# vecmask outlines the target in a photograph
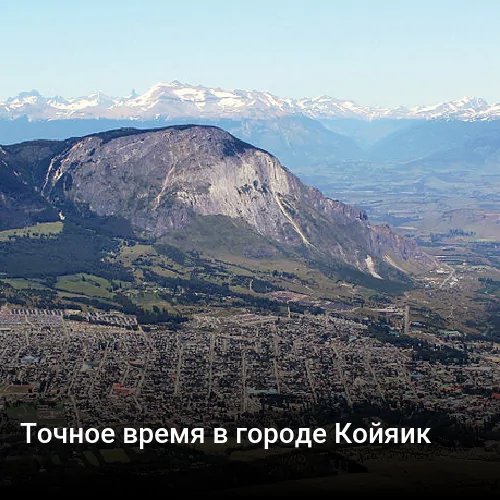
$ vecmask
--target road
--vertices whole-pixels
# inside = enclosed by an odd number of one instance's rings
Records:
[[[180,383],[181,377],[182,361],[184,346],[181,342],[181,340],[180,335],[177,336],[178,342],[178,360],[175,379],[174,380],[174,396],[179,396]]]
[[[344,374],[344,364],[343,359],[334,343],[331,343],[332,347],[334,351],[339,364],[339,373],[346,397],[348,403],[351,408],[353,407],[352,399],[350,393],[349,387],[346,381]]]
[[[385,401],[385,397],[382,390],[376,373],[373,369],[370,362],[371,358],[369,354],[364,358],[365,364],[365,365],[372,376],[374,380],[377,387],[377,390],[381,399]]]
[[[441,284],[439,288],[439,289],[443,289],[444,286],[454,277],[455,273],[455,269],[451,268],[450,267],[451,271],[450,273],[447,277]]]
[[[273,336],[274,350],[276,358],[278,358],[280,355],[279,344],[279,331],[277,326],[275,325],[274,324],[273,332]]]
[[[242,370],[241,374],[242,380],[242,411],[245,412],[247,411],[247,389],[246,387],[247,369],[246,354],[246,350],[247,349],[243,348],[242,353]]]
[[[279,372],[278,365],[276,357],[273,361],[275,377],[276,378],[277,394],[281,394],[280,382],[279,377]]]
[[[77,428],[81,427],[80,416],[79,411],[77,407],[76,402],[74,395],[71,395],[70,397],[73,407],[75,415],[76,423]]]
[[[317,402],[317,396],[311,372],[310,367],[309,365],[311,360],[307,358],[304,362],[305,366],[306,374],[308,381],[313,397],[314,402]]]
[[[215,349],[216,337],[216,333],[211,333],[210,336],[209,360],[208,378],[207,401],[207,406],[209,401],[212,389],[213,369],[213,364],[215,357]]]

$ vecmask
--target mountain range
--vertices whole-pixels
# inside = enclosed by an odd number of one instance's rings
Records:
[[[238,119],[282,117],[287,115],[298,114],[314,119],[337,119],[346,118],[366,120],[389,119],[459,120],[471,121],[495,120],[500,118],[500,103],[489,104],[485,99],[473,97],[465,97],[459,100],[440,103],[428,106],[385,108],[360,105],[352,101],[338,99],[325,95],[312,98],[304,98],[298,99],[279,97],[268,92],[261,92],[253,90],[228,90],[174,82],[158,83],[139,95],[134,92],[125,97],[117,97],[96,93],[86,96],[69,98],[59,97],[45,97],[36,91],[25,92],[0,103],[0,119],[14,119],[26,116],[31,120],[77,119],[94,119],[98,118],[138,120],[173,119],[186,117],[216,119],[227,118]]]
[[[412,162],[430,158],[449,162],[450,150],[467,148],[470,141],[485,140],[494,145],[500,134],[500,104],[491,105],[482,99],[469,98],[428,107],[384,109],[362,106],[349,101],[335,99],[327,96],[303,99],[281,98],[266,92],[216,89],[173,82],[157,84],[141,95],[132,92],[128,97],[116,98],[98,93],[78,98],[44,97],[35,91],[20,94],[0,104],[0,144],[10,144],[39,139],[61,140],[131,126],[144,130],[179,124],[217,125],[244,141],[266,150],[278,157],[283,164],[299,174],[316,166],[349,164],[353,162],[398,163]]]

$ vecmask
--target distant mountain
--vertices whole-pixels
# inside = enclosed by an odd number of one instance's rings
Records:
[[[286,165],[292,167],[326,161],[350,161],[365,157],[366,153],[356,140],[341,133],[333,131],[318,121],[301,115],[287,115],[279,117],[264,119],[257,119],[237,121],[233,120],[216,120],[213,124],[219,126],[241,139],[273,153]]]
[[[176,81],[171,83],[159,83],[138,96],[134,91],[127,97],[113,97],[98,93],[76,98],[45,97],[36,91],[24,92],[0,104],[0,144],[12,144],[37,139],[62,140],[129,126],[144,130],[182,124],[212,125],[220,127],[242,140],[264,149],[279,158],[286,167],[303,174],[306,170],[329,165],[347,169],[352,162],[391,163],[412,162],[467,145],[471,140],[490,135],[500,128],[500,104],[491,105],[479,98],[467,98],[426,107],[385,109],[362,106],[351,101],[335,99],[328,96],[301,99],[281,98],[266,92],[243,90],[227,90],[188,85]]]
[[[449,141],[448,147],[439,149],[422,158],[415,159],[405,164],[406,167],[425,167],[432,168],[439,172],[441,168],[456,167],[457,169],[461,166],[475,167],[478,175],[484,169],[478,170],[482,167],[490,167],[496,170],[500,162],[500,122],[497,127],[491,129],[475,135],[471,134],[461,138],[462,140]]]
[[[475,140],[482,138],[490,143],[500,144],[500,121],[487,121],[475,122],[453,121],[434,120],[432,121],[419,121],[389,134],[377,141],[369,150],[367,154],[372,162],[396,162],[415,161],[434,155],[448,154],[450,150],[460,148],[466,151],[471,147]]]
[[[0,118],[11,119],[26,117],[31,120],[79,119],[147,120],[189,118],[218,119],[226,118],[235,119],[266,119],[288,115],[300,114],[313,119],[357,119],[366,120],[389,119],[457,120],[468,121],[495,120],[500,118],[500,103],[490,104],[483,99],[466,97],[462,99],[429,106],[386,108],[363,106],[349,100],[341,100],[328,96],[298,99],[279,97],[267,92],[251,90],[226,90],[218,88],[210,88],[199,85],[195,86],[174,81],[174,82],[156,84],[142,94],[123,97],[114,97],[96,93],[86,96],[69,98],[57,97],[44,97],[36,91],[25,92],[0,103]]]
[[[69,217],[94,214],[100,217],[118,217],[129,222],[139,236],[164,240],[174,245],[176,241],[192,242],[195,249],[202,230],[213,240],[220,237],[220,218],[230,228],[227,248],[235,247],[241,237],[247,242],[243,252],[271,255],[282,252],[299,255],[319,265],[349,274],[362,273],[377,281],[381,279],[401,279],[406,271],[425,268],[434,264],[430,258],[420,252],[413,241],[393,233],[387,226],[371,226],[364,211],[324,196],[316,189],[305,185],[270,154],[238,139],[217,127],[186,125],[147,131],[124,129],[72,139],[59,143],[41,141],[3,147],[4,167],[26,186],[32,186],[33,201],[43,199],[45,204]],[[209,230],[215,216],[219,229]]]

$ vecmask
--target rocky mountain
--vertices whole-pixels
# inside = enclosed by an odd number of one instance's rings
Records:
[[[46,200],[36,193],[32,188],[6,160],[7,154],[5,150],[0,147],[0,177],[1,181],[0,192],[0,229],[8,229],[25,226],[55,218],[57,213]]]
[[[208,228],[212,216],[222,217],[229,224],[243,224],[258,242],[263,238],[272,243],[277,251],[291,252],[332,268],[344,267],[377,279],[401,277],[401,273],[434,265],[431,259],[419,251],[414,242],[395,234],[386,226],[371,225],[364,211],[324,196],[315,188],[305,185],[268,152],[245,143],[219,128],[211,126],[184,125],[152,130],[123,129],[59,142],[42,141],[2,147],[4,166],[26,186],[32,186],[34,198],[41,199],[64,217],[74,213],[120,218],[129,221],[138,235],[170,242],[175,241],[175,235],[202,219]]]
[[[0,119],[13,119],[25,117],[31,120],[89,119],[137,120],[142,121],[162,119],[173,120],[181,118],[214,119],[266,119],[296,114],[300,114],[313,119],[354,119],[367,120],[390,119],[453,120],[472,121],[495,120],[500,118],[500,103],[490,104],[482,98],[465,97],[461,99],[427,106],[386,108],[364,106],[349,100],[342,100],[327,96],[299,99],[279,97],[270,93],[251,90],[229,90],[186,84],[175,81],[156,84],[140,95],[134,93],[125,97],[114,97],[96,93],[86,96],[70,98],[41,96],[37,91],[25,92],[0,103]]]

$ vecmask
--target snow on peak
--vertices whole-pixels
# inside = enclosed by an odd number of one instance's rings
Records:
[[[134,91],[126,97],[112,97],[97,91],[87,96],[69,98],[55,97],[44,97],[36,90],[21,93],[0,103],[0,118],[14,119],[25,115],[32,119],[99,118],[145,120],[163,118],[167,119],[184,118],[264,118],[299,113],[314,119],[356,118],[366,120],[372,120],[381,118],[434,120],[439,119],[451,119],[467,121],[500,119],[500,103],[490,104],[482,98],[467,96],[460,99],[427,106],[417,106],[410,109],[403,107],[386,108],[363,106],[351,100],[336,99],[328,95],[297,99],[280,97],[268,92],[204,87],[200,85],[191,85],[175,80],[171,82],[159,82],[140,94]]]

